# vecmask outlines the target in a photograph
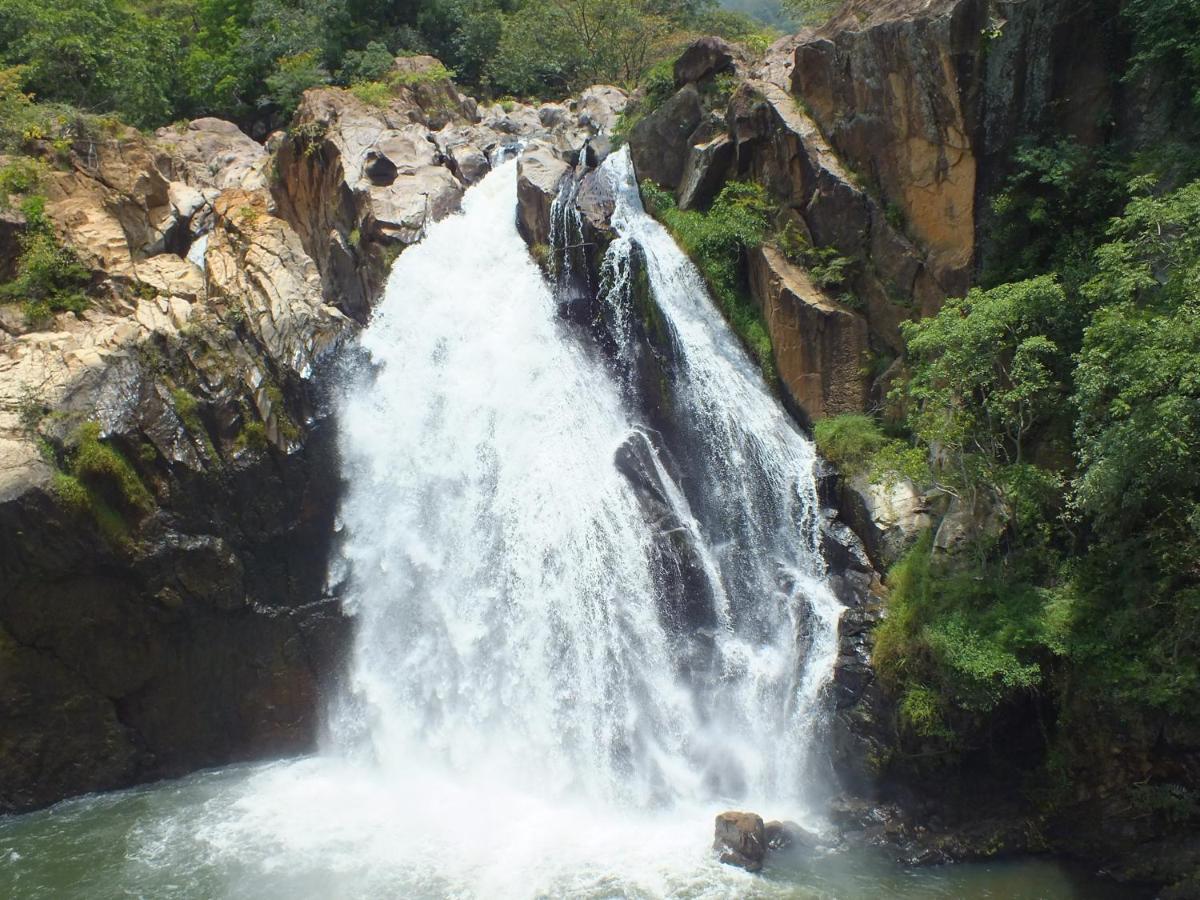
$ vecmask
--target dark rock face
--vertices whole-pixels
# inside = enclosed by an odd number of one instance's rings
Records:
[[[41,806],[75,793],[112,788],[232,761],[309,751],[315,739],[321,685],[332,683],[348,633],[337,599],[323,596],[324,573],[339,487],[335,479],[331,427],[310,434],[303,453],[258,453],[216,479],[173,467],[159,474],[172,499],[141,527],[142,538],[132,549],[120,549],[42,492],[29,492],[0,505],[0,625],[0,712],[5,738],[0,744],[0,812]]]
[[[750,254],[749,271],[751,288],[759,302],[771,338],[780,378],[795,403],[811,419],[864,409],[867,398],[867,381],[860,371],[868,349],[868,328],[865,318],[830,297],[813,282],[805,270],[792,264],[775,247],[763,246]]]
[[[665,189],[673,189],[679,184],[688,157],[692,135],[701,123],[704,112],[699,93],[693,84],[682,88],[660,107],[647,115],[636,124],[629,135],[629,146],[635,168],[639,178],[649,178]]]
[[[549,147],[533,147],[526,151],[518,162],[518,188],[517,227],[523,238],[532,246],[549,246],[551,235],[551,210],[561,184],[571,170],[569,165],[557,157]]]
[[[767,841],[763,819],[756,814],[743,812],[725,812],[716,816],[713,849],[719,853],[721,862],[755,872],[761,871],[767,848]]]
[[[1075,3],[1070,0],[993,4],[980,0],[940,0],[927,4],[902,3],[876,4],[855,0],[819,32],[796,43],[789,88],[803,99],[829,141],[849,166],[876,182],[885,200],[900,208],[910,231],[928,251],[932,274],[950,295],[965,292],[977,255],[977,226],[987,214],[985,199],[1004,176],[1006,163],[1017,138],[1052,127],[1089,144],[1101,137],[1106,111],[1121,113],[1110,71],[1117,44],[1112,30],[1119,17],[1116,2]]]

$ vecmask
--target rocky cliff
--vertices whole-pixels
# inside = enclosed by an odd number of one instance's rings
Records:
[[[324,691],[335,685],[350,632],[335,593],[325,582],[340,488],[329,399],[357,328],[366,321],[390,259],[420,237],[426,223],[455,211],[465,189],[519,141],[539,140],[566,153],[597,130],[592,118],[614,114],[592,96],[575,105],[487,107],[459,94],[436,61],[421,57],[396,60],[406,73],[387,100],[369,103],[333,87],[308,92],[289,130],[260,145],[225,121],[201,119],[144,136],[127,129],[40,149],[45,220],[90,273],[88,309],[31,322],[18,305],[0,306],[0,599],[0,812],[33,808],[80,792],[112,788],[229,761],[303,751],[313,745]],[[32,226],[21,214],[6,213],[0,235],[16,256],[20,235]]]

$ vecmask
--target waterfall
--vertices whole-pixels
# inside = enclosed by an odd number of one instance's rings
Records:
[[[462,213],[440,221],[398,259],[361,346],[365,362],[346,378],[338,419],[342,472],[347,488],[339,519],[341,549],[329,581],[355,619],[356,635],[345,686],[322,754],[257,770],[234,797],[219,795],[186,825],[234,896],[335,897],[728,896],[746,894],[749,874],[718,863],[709,848],[713,814],[734,805],[803,821],[808,815],[806,754],[817,729],[820,689],[830,672],[838,607],[825,585],[817,535],[812,448],[779,407],[709,301],[694,270],[665,233],[642,212],[625,157],[615,154],[603,172],[619,190],[615,241],[604,268],[627,274],[642,264],[671,336],[677,423],[663,432],[632,402],[610,348],[601,353],[592,330],[568,318],[515,230],[516,161],[503,163],[466,194]],[[607,277],[603,303],[631,324],[629,279]]]
[[[831,665],[839,606],[823,583],[811,445],[790,422],[714,309],[694,269],[665,232],[641,210],[626,154],[616,154],[604,165],[618,196],[610,269],[627,269],[633,244],[643,251],[655,300],[669,323],[678,369],[678,396],[693,461],[683,487],[623,400],[620,386],[600,357],[563,329],[554,298],[512,227],[516,167],[508,163],[468,194],[463,214],[441,224],[396,263],[376,317],[362,339],[375,367],[348,395],[343,408],[341,450],[349,492],[342,512],[347,598],[359,624],[352,674],[357,703],[343,741],[365,743],[384,768],[429,761],[543,792],[644,808],[705,798],[800,798],[820,687]],[[685,542],[697,570],[679,612],[664,595],[663,542]],[[652,516],[629,477],[630,459],[639,455],[669,517]],[[559,203],[555,217],[566,240],[581,238]],[[614,308],[629,303],[618,285],[606,294]]]

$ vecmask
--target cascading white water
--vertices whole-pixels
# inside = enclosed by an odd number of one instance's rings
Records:
[[[378,371],[346,400],[341,418],[343,467],[349,488],[343,511],[350,602],[359,620],[353,675],[374,756],[385,769],[438,759],[453,770],[480,772],[512,786],[639,804],[695,792],[687,747],[698,728],[693,700],[676,680],[648,572],[649,536],[636,498],[613,464],[613,455],[630,430],[615,388],[599,363],[560,334],[552,296],[511,223],[515,204],[514,165],[509,164],[468,195],[463,215],[442,223],[396,264],[378,314],[362,340]]]
[[[677,518],[688,525],[714,590],[715,655],[698,667],[693,652],[684,667],[652,575],[656,534],[613,457],[634,428],[615,382],[598,359],[562,332],[551,293],[511,225],[515,193],[513,166],[503,167],[468,196],[463,215],[443,223],[395,265],[382,306],[363,339],[377,370],[346,399],[342,414],[342,459],[349,488],[343,511],[349,601],[359,620],[353,675],[362,727],[380,766],[397,768],[428,760],[539,792],[645,807],[717,797],[797,800],[820,686],[830,668],[839,606],[822,582],[811,446],[790,423],[719,318],[694,270],[663,230],[642,212],[625,153],[605,164],[618,190],[616,254],[635,242],[645,250],[651,285],[680,348],[680,398],[705,474],[689,503],[655,460]]]
[[[610,286],[607,296],[616,323],[627,323],[631,317],[630,278],[633,248],[640,247],[654,301],[669,329],[676,375],[675,394],[692,455],[703,460],[691,485],[692,507],[700,510],[704,542],[718,561],[726,609],[719,611],[716,678],[704,686],[723,737],[741,744],[734,757],[744,768],[749,794],[766,798],[794,798],[809,794],[803,776],[823,709],[819,699],[837,654],[837,624],[842,608],[825,583],[825,565],[821,555],[814,450],[768,390],[752,361],[720,317],[696,268],[667,233],[642,207],[627,148],[611,155],[600,168],[616,201],[611,223],[619,237],[609,247],[604,264]]]

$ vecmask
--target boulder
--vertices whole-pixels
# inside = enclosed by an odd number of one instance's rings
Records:
[[[610,133],[628,102],[628,96],[622,89],[609,85],[595,85],[583,90],[576,105],[578,123],[601,134]]]
[[[551,208],[564,178],[568,176],[571,168],[544,146],[535,146],[526,150],[518,162],[518,194],[517,221],[518,229],[526,242],[532,246],[540,245],[549,246],[551,234]]]
[[[934,535],[933,548],[936,553],[954,554],[982,538],[996,538],[1002,533],[1006,525],[1004,514],[996,498],[980,493],[972,504],[958,497],[953,498]]]
[[[678,191],[678,204],[681,209],[705,208],[709,205],[723,184],[734,154],[734,143],[727,135],[722,134],[706,142],[690,148]]]
[[[814,848],[817,843],[817,836],[793,821],[782,821],[774,820],[764,824],[764,836],[768,850],[776,850],[798,848]]]
[[[698,39],[688,46],[675,62],[673,72],[676,87],[681,87],[686,84],[700,82],[718,74],[734,72],[747,61],[744,52],[720,37],[706,36]]]
[[[908,478],[899,478],[883,483],[873,482],[865,475],[860,474],[844,479],[841,484],[840,513],[862,539],[866,550],[875,566],[882,571],[891,566],[914,543],[921,533],[933,527],[934,517],[929,498]]]
[[[761,871],[767,848],[765,828],[762,817],[752,813],[729,811],[716,816],[713,849],[719,853],[719,858],[722,863],[739,867],[751,872]]]
[[[791,398],[810,420],[865,409],[868,384],[861,370],[868,347],[866,319],[827,296],[811,279],[805,270],[791,263],[774,247],[762,246],[750,254],[750,279],[754,296],[762,305],[762,311],[772,342],[780,379]]]
[[[205,117],[188,122],[182,126],[166,126],[155,131],[154,144],[171,158],[179,179],[196,189],[213,188],[220,190],[235,188],[251,190],[266,188],[268,155],[264,147],[244,133],[234,124],[217,118]]]
[[[673,189],[680,183],[691,145],[691,137],[703,119],[704,113],[699,92],[694,85],[689,84],[681,89],[658,108],[639,120],[630,132],[629,145],[633,163],[639,179],[649,178],[663,188]]]

